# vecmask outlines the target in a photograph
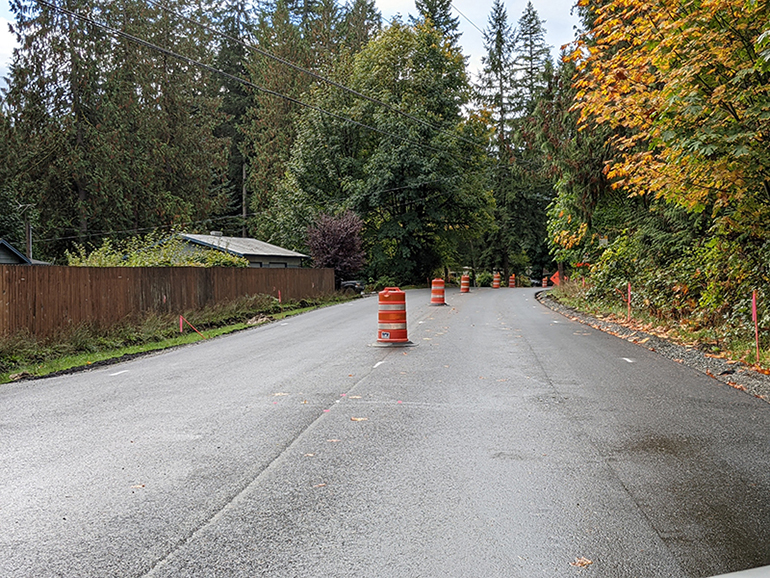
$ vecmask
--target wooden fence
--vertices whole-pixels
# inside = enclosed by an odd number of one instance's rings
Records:
[[[175,267],[161,268],[93,268],[48,266],[0,265],[0,335],[9,335],[24,329],[39,337],[47,337],[60,329],[86,322],[107,327],[140,312],[151,311],[177,314],[248,295],[263,294],[278,296],[279,290],[283,300],[296,300],[334,292],[333,269],[269,268],[256,269]]]

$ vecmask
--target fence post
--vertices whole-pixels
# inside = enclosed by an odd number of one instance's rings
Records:
[[[632,294],[631,289],[631,284],[632,283],[628,282],[627,302],[628,310],[627,317],[627,321],[630,322],[631,316],[631,298]]]
[[[752,317],[754,322],[755,328],[756,357],[757,364],[759,363],[760,357],[759,344],[758,325],[757,302],[757,297],[756,290],[754,290],[752,296]]]

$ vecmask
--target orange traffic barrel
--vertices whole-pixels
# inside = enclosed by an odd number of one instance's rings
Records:
[[[412,344],[407,337],[406,302],[405,297],[405,293],[396,287],[387,287],[379,293],[378,332],[377,345],[408,345]]]
[[[500,288],[501,277],[500,273],[496,272],[495,271],[493,278],[492,288]]]
[[[434,306],[441,306],[445,305],[445,284],[444,280],[440,278],[437,278],[432,281],[431,294],[431,298],[430,305]]]
[[[515,284],[515,274],[511,274],[509,278],[509,282],[508,286],[513,288],[513,287],[517,286]]]
[[[468,293],[470,290],[470,279],[469,275],[462,275],[461,278],[461,293]]]
[[[543,277],[542,282],[542,287],[546,288],[547,286],[548,288],[548,279],[547,277]]]

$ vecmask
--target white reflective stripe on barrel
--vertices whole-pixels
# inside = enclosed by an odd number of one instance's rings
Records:
[[[392,311],[405,310],[406,306],[405,302],[401,303],[393,304],[389,304],[379,303],[379,310]]]
[[[404,329],[406,326],[406,322],[381,322],[377,324],[379,329]]]

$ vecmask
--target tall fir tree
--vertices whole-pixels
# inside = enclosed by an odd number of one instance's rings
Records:
[[[478,88],[480,103],[490,109],[492,123],[495,127],[495,138],[490,145],[490,153],[494,160],[491,172],[495,201],[495,223],[486,236],[485,248],[481,255],[481,261],[488,269],[501,269],[506,276],[511,272],[521,275],[530,272],[538,277],[541,269],[549,266],[546,239],[546,208],[551,198],[550,181],[543,177],[542,154],[537,150],[532,129],[531,116],[546,90],[551,72],[550,53],[544,41],[545,32],[536,11],[530,2],[518,23],[515,33],[511,33],[503,6],[497,1],[493,6],[485,36],[487,52]]]
[[[495,129],[495,145],[497,149],[497,160],[501,162],[510,146],[509,127],[513,106],[512,100],[514,95],[512,71],[513,61],[513,32],[507,21],[507,13],[502,0],[495,0],[489,18],[487,27],[484,31],[484,46],[487,53],[481,58],[482,68],[476,88],[477,102],[491,114]]]
[[[217,111],[215,101],[202,93],[203,75],[198,69],[144,45],[136,44],[77,17],[84,16],[198,60],[208,61],[209,38],[202,37],[199,30],[140,2],[70,1],[62,7],[69,12],[23,0],[16,0],[12,7],[16,15],[15,29],[21,47],[14,54],[7,103],[15,143],[25,143],[14,156],[17,194],[38,213],[40,235],[54,240],[43,251],[45,257],[59,257],[74,239],[96,241],[103,234],[194,220],[208,215],[218,200],[212,186],[224,158],[223,143],[211,137]],[[170,8],[191,13],[194,7],[178,1]]]
[[[376,7],[374,0],[355,0],[347,6],[344,18],[343,24],[345,43],[349,50],[355,53],[359,52],[382,29],[382,17],[380,12]]]
[[[314,69],[321,71],[329,70],[332,66],[338,55],[343,43],[344,27],[344,11],[337,5],[336,0],[318,0],[315,11],[305,30],[304,36],[310,52],[310,61]]]
[[[430,20],[435,28],[456,47],[456,44],[461,34],[459,31],[459,19],[452,14],[452,5],[451,0],[415,0],[415,5],[419,14],[418,18],[413,19],[414,23],[426,20]]]
[[[271,221],[267,217],[270,213],[276,189],[285,172],[290,153],[296,137],[296,121],[301,109],[300,105],[272,94],[254,90],[252,105],[248,112],[248,120],[244,127],[243,149],[249,160],[248,166],[247,187],[251,195],[250,208],[254,215],[249,221],[249,232],[270,242]],[[261,12],[257,26],[257,40],[261,48],[274,55],[305,68],[311,66],[310,50],[302,34],[300,26],[292,21],[288,5],[284,0],[278,0],[273,12]],[[251,82],[259,86],[294,99],[299,99],[312,83],[312,77],[284,64],[258,54],[252,54],[248,65]]]
[[[517,24],[514,40],[514,61],[512,69],[516,91],[517,111],[517,116],[525,116],[532,113],[539,97],[546,85],[544,73],[548,64],[552,64],[551,60],[550,47],[546,44],[544,24],[530,0]]]
[[[244,140],[243,127],[247,119],[247,112],[252,104],[252,94],[245,84],[218,74],[213,74],[211,78],[211,91],[221,99],[220,111],[226,116],[214,132],[215,136],[228,138],[230,142],[226,186],[227,206],[223,214],[227,216],[238,217],[224,222],[219,228],[230,234],[244,234],[246,226],[244,213],[248,213],[248,199],[246,194],[244,177],[248,162],[242,149]],[[224,34],[219,42],[216,63],[217,68],[237,78],[249,79],[247,64],[249,53],[247,46],[255,42],[254,31],[255,23],[251,4],[245,0],[227,0],[216,13],[216,25]]]

